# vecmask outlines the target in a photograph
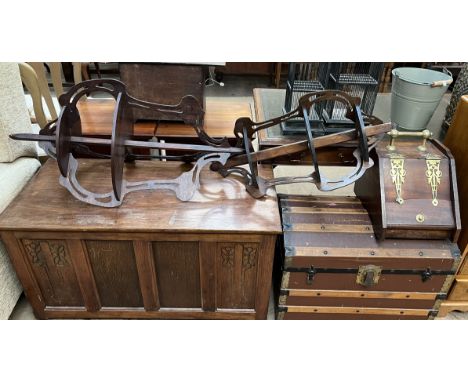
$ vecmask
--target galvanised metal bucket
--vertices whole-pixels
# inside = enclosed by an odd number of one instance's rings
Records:
[[[441,72],[427,69],[407,67],[392,69],[392,76],[391,121],[397,124],[399,128],[410,130],[423,130],[429,122],[443,95],[453,80],[450,72],[445,69]]]

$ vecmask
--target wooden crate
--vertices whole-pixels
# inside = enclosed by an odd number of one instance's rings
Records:
[[[368,213],[356,197],[328,197],[284,196],[280,199],[284,239],[283,245],[277,253],[277,318],[282,319],[425,319],[436,315],[441,301],[446,297],[459,262],[460,256],[457,246],[447,240],[422,240],[388,239],[380,242],[376,239]]]
[[[1,236],[37,318],[226,318],[231,319],[266,318],[271,282],[271,274],[276,236],[282,231],[275,192],[262,200],[256,200],[246,193],[244,185],[233,179],[224,179],[219,175],[206,169],[201,174],[201,189],[190,202],[181,202],[169,191],[141,191],[128,194],[121,207],[110,209],[88,205],[77,200],[58,184],[59,172],[55,161],[49,160],[0,217]],[[126,179],[139,180],[155,178],[170,179],[180,174],[184,165],[175,162],[137,161],[135,165],[129,165],[125,171]],[[108,160],[81,159],[79,176],[83,186],[91,187],[92,182],[97,192],[103,192],[110,183],[110,170]],[[266,176],[271,176],[271,168],[261,167]]]

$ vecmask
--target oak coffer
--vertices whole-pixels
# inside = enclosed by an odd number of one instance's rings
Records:
[[[446,296],[459,262],[460,254],[456,245],[447,240],[425,240],[391,239],[379,241],[375,238],[369,215],[358,199],[354,197],[321,196],[284,196],[280,197],[280,204],[285,243],[278,245],[276,268],[277,319],[425,319],[435,316],[441,301]]]
[[[190,202],[180,202],[170,190],[132,192],[128,194],[120,208],[105,208],[88,205],[77,200],[56,182],[59,175],[55,160],[49,159],[42,168],[18,196],[0,216],[1,237],[37,318],[266,318],[270,293],[272,269],[276,236],[282,232],[276,196],[273,191],[263,200],[256,200],[246,193],[244,185],[233,179],[224,179],[218,174],[207,169],[201,173],[201,187]],[[125,178],[137,181],[152,178],[170,179],[178,176],[185,165],[177,162],[138,161],[133,165],[129,164],[125,170]],[[105,160],[80,159],[80,183],[96,192],[107,192],[111,186],[109,162]],[[266,176],[271,176],[271,167],[260,167]]]

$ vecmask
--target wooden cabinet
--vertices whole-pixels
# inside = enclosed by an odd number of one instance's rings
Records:
[[[468,121],[468,95],[463,95],[460,100],[450,127],[444,142],[451,151],[455,159],[459,198],[460,203],[461,227],[462,229],[458,240],[458,244],[464,256],[464,261],[460,268],[456,277],[456,281],[447,301],[443,303],[440,312],[440,316],[444,316],[451,311],[468,311],[468,288],[465,287],[467,283],[468,273],[468,261],[467,257],[468,251],[468,178],[467,174],[468,170],[468,154],[467,150],[468,140],[468,131],[467,127]]]
[[[242,184],[232,179],[223,179],[216,173],[205,170],[201,176],[202,187],[191,202],[180,202],[168,191],[142,191],[129,194],[121,207],[108,209],[85,204],[77,200],[58,184],[58,171],[55,161],[49,160],[18,197],[0,217],[0,232],[16,271],[38,318],[266,318],[271,282],[271,273],[276,236],[281,230],[276,198],[273,192],[264,200],[255,200],[247,194]],[[176,177],[182,170],[183,165],[173,162],[139,162],[126,170],[126,177],[159,175],[164,178]],[[104,186],[110,173],[102,171],[102,160],[80,160],[81,167],[89,177],[99,178]],[[271,172],[271,168],[264,167],[262,171]]]
[[[449,312],[454,311],[460,311],[464,312],[468,311],[468,247],[466,247],[463,256],[463,261],[459,268],[452,287],[448,296],[448,300],[443,302],[440,307],[439,316],[442,317],[446,316]]]
[[[119,67],[121,79],[126,84],[128,93],[134,97],[146,101],[168,105],[177,105],[185,95],[190,95],[196,98],[202,108],[205,109],[204,90],[205,72],[205,68],[200,65],[170,64],[142,63],[120,63]],[[166,114],[162,117],[158,111],[140,108],[133,111],[135,120],[166,120],[169,118]],[[201,123],[203,120],[203,113],[199,116]],[[176,116],[169,119],[179,120]]]
[[[453,301],[464,301],[466,300],[466,296],[468,293],[468,275],[458,275],[454,284],[450,295],[450,299]]]
[[[276,63],[270,62],[227,62],[225,66],[220,66],[216,67],[216,73],[228,74],[239,75],[260,75],[273,76],[275,71],[275,67]]]

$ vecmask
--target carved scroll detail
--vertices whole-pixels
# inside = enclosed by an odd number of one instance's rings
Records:
[[[64,245],[62,244],[57,244],[49,243],[49,248],[53,259],[54,265],[59,266],[64,266],[69,265],[69,263],[65,249]]]
[[[243,269],[248,269],[252,268],[256,265],[257,253],[257,247],[245,246],[243,248],[243,252],[242,263]]]
[[[432,204],[436,207],[438,204],[437,194],[441,179],[442,175],[442,171],[440,169],[440,160],[436,159],[427,159],[426,162],[427,167],[426,174],[427,179],[428,183],[431,187],[432,195]]]
[[[144,190],[157,190],[168,189],[174,191],[178,199],[184,201],[189,201],[200,187],[200,174],[203,168],[210,163],[217,162],[224,165],[229,157],[229,153],[220,153],[218,154],[208,154],[199,158],[192,168],[192,169],[183,173],[178,177],[173,179],[163,180],[158,179],[145,181],[136,182],[122,181],[122,194],[120,200],[116,198],[114,192],[102,193],[95,193],[86,189],[79,183],[76,175],[78,170],[78,162],[71,153],[69,156],[69,163],[67,176],[60,176],[59,183],[67,189],[77,199],[90,204],[105,207],[113,207],[120,206],[125,195],[133,191]]]
[[[28,256],[29,256],[31,260],[31,264],[41,267],[45,265],[45,264],[41,247],[40,242],[40,241],[25,240],[24,242],[23,240],[24,246],[24,247]]]
[[[235,248],[232,246],[226,246],[221,248],[222,265],[226,267],[233,267],[234,265],[234,260]]]
[[[201,169],[209,164],[211,169],[225,176],[232,174],[241,175],[247,190],[254,198],[266,197],[268,189],[280,184],[303,183],[314,183],[320,191],[329,191],[344,187],[358,180],[374,164],[369,155],[371,149],[393,126],[389,123],[384,124],[375,117],[367,118],[361,110],[358,98],[337,89],[306,93],[301,96],[295,109],[281,116],[265,121],[254,122],[248,116],[236,119],[233,133],[237,139],[234,147],[227,138],[214,138],[209,136],[203,127],[203,107],[191,94],[183,97],[178,104],[164,105],[137,99],[128,94],[125,84],[115,79],[97,79],[83,82],[74,86],[58,100],[62,108],[59,119],[51,122],[38,134],[11,134],[13,140],[38,141],[48,154],[57,161],[60,172],[59,182],[76,198],[83,202],[102,207],[118,207],[128,192],[143,190],[172,190],[181,201],[189,201],[200,186],[199,178]],[[197,144],[136,141],[132,139],[134,110],[145,109],[154,111],[162,118],[175,116],[192,127],[203,144]],[[81,98],[94,92],[104,92],[116,99],[111,139],[83,137],[78,103]],[[132,162],[139,158],[164,158],[170,160],[182,160],[187,163],[195,162],[191,170],[173,179],[154,179],[146,181],[130,182],[125,179],[125,162]],[[347,174],[340,179],[328,179],[321,174],[316,149],[322,147],[355,139],[359,142],[353,153],[357,165]],[[78,162],[73,155],[81,153],[94,157],[111,159],[112,191],[103,193],[95,193],[83,187],[77,178]],[[303,121],[306,135],[304,140],[265,150],[254,150],[252,141],[259,132],[292,119]],[[310,175],[297,177],[265,178],[258,173],[258,162],[272,160],[306,152],[310,154],[314,170]],[[344,130],[327,137],[332,131],[323,126],[318,137],[310,123],[309,114],[317,105],[331,102],[342,104],[346,111],[346,117],[353,121],[354,129]],[[191,152],[184,155],[141,155],[131,151],[139,146],[148,149],[162,149]],[[111,155],[104,155],[91,149],[90,145],[102,145],[110,148]],[[365,125],[365,121],[380,124],[372,127]],[[371,136],[376,138],[368,142]]]
[[[45,258],[47,251],[45,252],[41,249],[41,240],[23,240],[23,244],[26,252],[30,260],[32,265],[42,267],[48,268],[47,262]],[[64,244],[59,242],[42,241],[44,243],[48,245],[54,266],[66,266],[70,265],[67,253]]]

